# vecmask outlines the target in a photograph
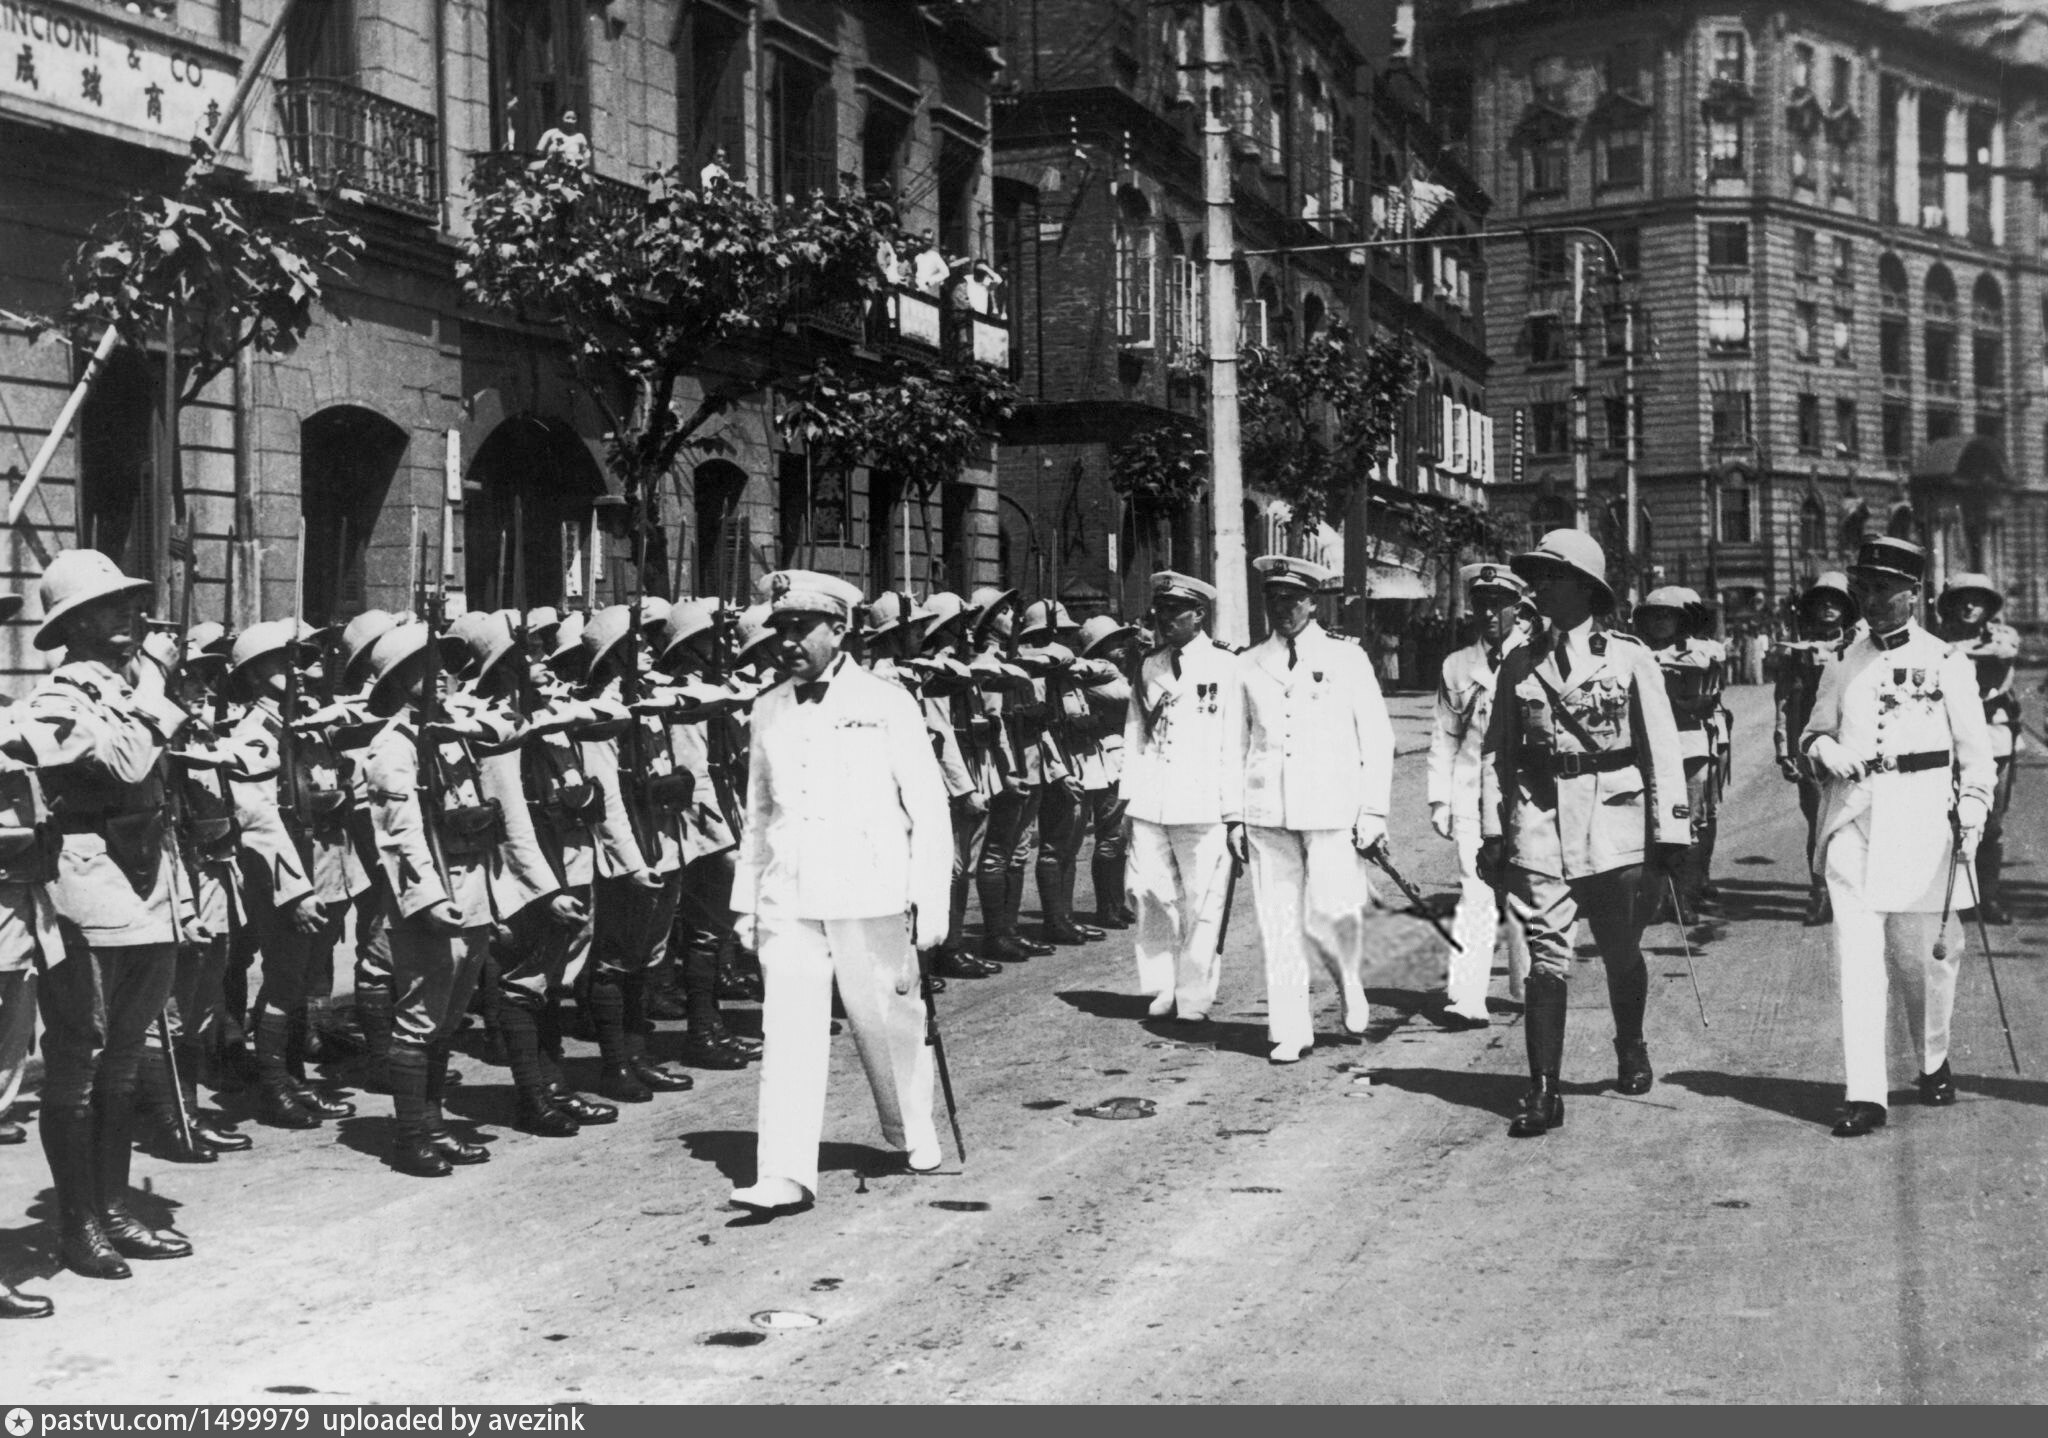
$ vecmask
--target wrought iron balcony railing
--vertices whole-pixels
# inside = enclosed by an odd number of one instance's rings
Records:
[[[643,187],[588,171],[584,179],[587,185],[586,198],[596,217],[608,224],[623,224],[638,218],[647,203],[647,192]],[[473,193],[495,186],[514,170],[538,164],[543,160],[539,153],[519,151],[478,152],[472,156],[470,187]]]
[[[361,192],[367,202],[422,218],[437,217],[441,195],[437,125],[434,116],[335,79],[305,77],[279,80],[276,90],[284,162],[291,171],[323,187],[347,187]]]

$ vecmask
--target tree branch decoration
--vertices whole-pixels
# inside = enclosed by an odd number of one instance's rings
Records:
[[[875,470],[890,473],[924,492],[957,478],[967,461],[1014,412],[1018,393],[1003,372],[981,363],[927,370],[899,360],[884,375],[871,379],[848,378],[826,363],[783,389],[787,402],[779,408],[775,422],[785,437],[805,443],[818,465],[844,474],[863,461]]]
[[[36,321],[35,329],[99,330],[112,325],[124,343],[139,348],[162,345],[169,325],[184,360],[180,402],[191,402],[246,349],[273,356],[292,353],[310,330],[317,309],[334,310],[325,283],[345,272],[364,252],[362,236],[316,207],[310,190],[300,191],[306,210],[274,224],[248,221],[234,200],[209,182],[215,168],[212,149],[204,139],[193,139],[193,158],[175,195],[138,194],[94,229],[69,268],[72,300],[58,317]]]
[[[1344,327],[1332,327],[1292,352],[1268,347],[1248,347],[1241,357],[1241,416],[1246,483],[1287,503],[1301,532],[1342,517],[1374,466],[1387,451],[1406,399],[1414,392],[1419,367],[1415,352],[1404,336],[1386,335],[1362,344]]]
[[[1178,514],[1199,501],[1209,488],[1209,455],[1184,423],[1163,423],[1150,426],[1110,451],[1109,481],[1113,490],[1130,506],[1134,516],[1146,522]]]
[[[894,208],[880,196],[815,192],[807,199],[773,203],[715,173],[701,185],[677,166],[649,176],[644,194],[593,175],[561,154],[500,164],[480,178],[469,211],[472,228],[455,269],[472,301],[559,331],[567,342],[572,373],[607,420],[607,457],[631,504],[655,497],[659,480],[713,419],[778,378],[767,366],[729,375],[687,410],[678,407],[679,387],[717,349],[751,334],[774,331],[802,313],[841,307],[859,309],[885,285],[876,262],[878,246],[899,239]]]

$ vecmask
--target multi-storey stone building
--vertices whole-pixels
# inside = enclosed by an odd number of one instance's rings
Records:
[[[998,8],[1006,70],[996,111],[997,250],[1016,302],[1015,373],[1025,401],[1000,450],[1007,581],[1130,614],[1143,608],[1146,573],[1166,564],[1210,576],[1214,560],[1206,501],[1154,510],[1122,503],[1112,478],[1121,445],[1152,427],[1173,426],[1204,444],[1207,354],[1201,7],[1125,0],[1015,0]],[[1473,442],[1485,422],[1486,367],[1477,316],[1483,291],[1449,249],[1421,244],[1373,262],[1332,247],[1380,234],[1446,238],[1484,214],[1484,198],[1456,166],[1438,165],[1421,89],[1392,82],[1388,61],[1396,6],[1243,0],[1222,7],[1224,113],[1229,135],[1240,344],[1294,345],[1338,323],[1358,334],[1398,327],[1425,353],[1428,372],[1372,498],[1344,522],[1306,535],[1291,531],[1285,505],[1260,494],[1258,473],[1245,473],[1247,551],[1252,556],[1291,547],[1345,569],[1345,593],[1330,617],[1357,631],[1365,622],[1356,602],[1369,596],[1393,604],[1388,622],[1443,597],[1443,560],[1410,542],[1404,516],[1417,507],[1484,502]],[[1428,202],[1409,207],[1404,162],[1422,176]]]
[[[1621,0],[1595,7],[1550,0],[1449,0],[1426,9],[1425,33],[1456,70],[1439,69],[1434,88],[1506,226],[1592,225],[1613,241],[1625,269],[1618,286],[1596,281],[1583,308],[1573,303],[1571,237],[1548,233],[1491,247],[1489,326],[1497,403],[1517,420],[1496,426],[1499,507],[1526,516],[1532,531],[1574,521],[1575,345],[1585,346],[1591,526],[1619,548],[1625,423],[1621,318],[1637,307],[1642,574],[1717,592],[1733,615],[1768,611],[1819,570],[1841,566],[1865,532],[1913,532],[1932,542],[1940,569],[1987,568],[2009,589],[2011,615],[2026,622],[2048,615],[2048,367],[2048,193],[2011,172],[2041,163],[2048,73],[1979,32],[1852,0],[1746,4]]]
[[[470,174],[532,149],[543,131],[575,109],[609,203],[631,205],[648,173],[680,160],[692,174],[716,159],[740,183],[798,195],[847,175],[897,188],[907,228],[933,232],[950,255],[986,255],[990,225],[989,88],[999,68],[976,4],[848,0],[304,0],[225,157],[256,213],[296,174],[336,193],[337,213],[365,234],[369,254],[336,294],[349,324],[323,319],[294,355],[245,362],[180,414],[176,471],[195,523],[200,617],[219,617],[232,533],[239,619],[283,613],[302,562],[309,618],[411,604],[414,535],[433,532],[444,494],[455,496],[454,586],[475,606],[506,603],[507,545],[518,512],[529,603],[624,597],[625,557],[596,408],[573,388],[551,336],[463,304],[452,271]],[[0,9],[0,312],[47,312],[61,306],[63,269],[87,231],[131,191],[175,186],[190,137],[229,96],[280,8],[278,0],[159,0],[143,7],[82,0],[23,0]],[[775,431],[773,390],[742,402],[719,422],[727,449],[664,484],[660,573],[683,589],[741,596],[764,569],[799,557],[871,587],[971,584],[995,571],[995,502],[990,462],[925,491],[920,478],[819,473]],[[95,543],[142,573],[160,561],[147,541],[161,494],[151,453],[163,355],[119,350],[8,542],[6,583],[29,589],[50,552]],[[938,362],[941,344],[1005,360],[1008,324],[991,312],[942,319],[935,299],[910,292],[879,327],[821,315],[773,339],[784,351],[856,367],[887,351]],[[66,344],[0,332],[0,468],[19,482],[83,361]],[[23,623],[0,637],[0,673],[39,669]],[[713,357],[706,382],[744,357]]]

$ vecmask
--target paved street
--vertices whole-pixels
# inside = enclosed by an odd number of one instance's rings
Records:
[[[1734,923],[1696,961],[1711,1028],[1701,1029],[1675,928],[1652,929],[1650,1044],[1660,1078],[1645,1099],[1617,1097],[1600,965],[1588,955],[1574,976],[1565,1128],[1540,1141],[1509,1141],[1505,1117],[1523,1085],[1522,1033],[1509,1013],[1488,1032],[1449,1034],[1435,1024],[1442,946],[1411,916],[1377,919],[1373,1029],[1362,1042],[1337,1035],[1334,993],[1320,989],[1323,1042],[1296,1068],[1268,1067],[1249,894],[1238,894],[1215,1043],[1191,1047],[1146,1021],[1120,937],[951,988],[940,1000],[972,1161],[930,1179],[891,1173],[849,1039],[836,1048],[822,1194],[814,1212],[762,1225],[721,1209],[729,1184],[750,1178],[755,1074],[700,1074],[698,1091],[629,1110],[620,1124],[560,1142],[514,1132],[504,1074],[472,1060],[456,1107],[494,1137],[492,1163],[433,1183],[395,1176],[380,1163],[387,1101],[369,1097],[362,1117],[306,1135],[257,1129],[258,1149],[197,1170],[138,1156],[135,1172],[199,1252],[113,1284],[55,1275],[47,1177],[34,1146],[0,1151],[0,1263],[60,1305],[54,1322],[8,1325],[0,1402],[71,1401],[905,1401],[2036,1401],[2048,1397],[2043,1109],[2048,1097],[2048,762],[2026,755],[2010,835],[2018,925],[1993,932],[2026,1078],[2013,1077],[1973,932],[1955,1019],[1961,1105],[1945,1112],[1915,1106],[1895,1020],[1892,1127],[1855,1144],[1826,1136],[1839,1096],[1839,1035],[1824,931],[1801,928],[1801,832],[1794,797],[1770,767],[1767,690],[1736,689],[1737,769],[1716,866]],[[1427,891],[1449,886],[1449,849],[1427,832],[1420,699],[1402,699],[1394,832],[1399,860]],[[1151,1100],[1156,1117],[1113,1123],[1075,1111],[1118,1096]],[[816,1316],[816,1327],[764,1330],[752,1316],[775,1308]]]

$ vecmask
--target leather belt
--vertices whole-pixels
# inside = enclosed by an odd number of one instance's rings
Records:
[[[1923,751],[1893,756],[1887,756],[1872,762],[1872,772],[1894,771],[1902,773],[1911,773],[1946,768],[1951,764],[1951,752],[1945,751]]]
[[[1523,766],[1540,771],[1552,778],[1574,778],[1589,774],[1617,771],[1637,766],[1637,753],[1633,746],[1618,749],[1567,753],[1540,749],[1523,749],[1519,760]]]

